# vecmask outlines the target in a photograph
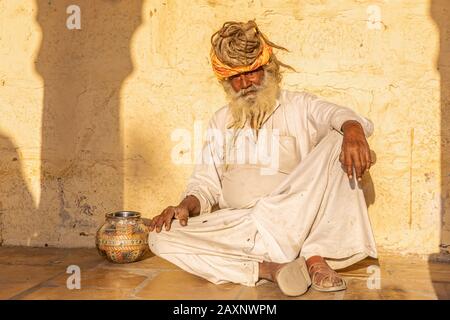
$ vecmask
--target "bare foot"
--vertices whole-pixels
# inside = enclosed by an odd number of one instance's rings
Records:
[[[316,290],[323,291],[335,291],[342,290],[346,288],[345,282],[341,276],[331,268],[321,256],[314,256],[309,258],[306,262],[311,279],[313,285]]]
[[[276,282],[276,274],[279,269],[285,265],[285,264],[264,261],[261,263],[259,263],[259,278],[261,279],[265,279],[274,282]]]

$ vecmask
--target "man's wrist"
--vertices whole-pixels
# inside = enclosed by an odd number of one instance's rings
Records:
[[[362,124],[355,120],[348,120],[344,122],[341,127],[341,131],[345,133],[345,130],[349,128],[361,128],[359,129],[363,130]]]
[[[190,214],[195,214],[199,212],[200,210],[200,202],[198,198],[193,195],[188,195],[181,201],[180,205],[186,207],[188,210]]]

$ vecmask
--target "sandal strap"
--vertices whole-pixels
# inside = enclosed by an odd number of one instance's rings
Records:
[[[328,279],[332,281],[333,277],[335,279],[337,278],[341,280],[342,282],[342,280],[341,276],[327,265],[326,263],[319,262],[313,264],[309,266],[308,271],[311,275],[312,272],[311,278],[312,282],[318,284],[319,286],[323,286],[323,282]],[[319,283],[316,282],[316,278],[319,274],[321,275]]]
[[[317,262],[312,264],[308,267],[308,271],[310,274],[312,270],[315,269],[321,270],[322,269],[330,270],[334,271],[328,265],[328,264],[321,262]]]

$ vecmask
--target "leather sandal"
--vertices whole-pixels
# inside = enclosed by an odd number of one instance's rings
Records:
[[[311,284],[311,279],[308,272],[306,263],[304,257],[300,257],[295,260],[285,265],[279,269],[276,273],[275,278],[278,285],[280,289],[285,295],[290,296],[299,296],[305,293],[308,289]]]
[[[323,292],[329,292],[345,290],[347,288],[345,280],[335,271],[328,266],[328,264],[321,262],[317,262],[310,265],[308,271],[311,276],[312,274],[312,286],[315,290]],[[325,286],[324,283],[326,281],[333,283],[336,278],[340,279],[341,284],[332,286]],[[315,280],[320,274],[320,281]]]

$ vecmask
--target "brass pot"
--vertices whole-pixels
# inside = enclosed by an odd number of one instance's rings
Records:
[[[148,229],[141,218],[140,213],[132,211],[120,211],[106,214],[106,221],[98,230],[96,236],[96,244],[99,254],[105,257],[110,261],[116,263],[130,263],[140,260],[144,255],[148,249]]]

